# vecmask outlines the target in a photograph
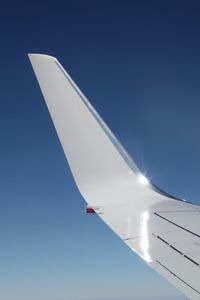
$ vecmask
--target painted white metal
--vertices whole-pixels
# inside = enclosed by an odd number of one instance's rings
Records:
[[[160,192],[142,175],[133,161],[99,116],[91,105],[56,59],[50,56],[37,54],[30,54],[29,56],[57,132],[78,188],[85,200],[92,207],[102,212],[98,215],[125,243],[153,268],[161,274],[192,300],[200,299],[200,207],[181,201],[176,200],[171,197]]]

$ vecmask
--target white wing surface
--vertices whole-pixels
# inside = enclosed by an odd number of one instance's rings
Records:
[[[94,209],[99,216],[125,243],[153,268],[166,278],[190,299],[195,300],[200,299],[200,207],[179,200],[163,192],[151,184],[140,172],[135,164],[102,120],[94,109],[59,63],[54,57],[36,54],[29,54],[30,59],[62,146],[78,188],[88,205]]]

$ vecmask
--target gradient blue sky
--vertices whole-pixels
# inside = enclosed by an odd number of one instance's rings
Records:
[[[34,300],[137,299],[185,300],[184,296],[148,267],[133,253],[96,217],[86,216],[84,212],[85,203],[76,188],[31,67],[26,54],[30,52],[51,54],[57,57],[100,114],[141,168],[152,180],[158,186],[176,196],[187,199],[195,203],[200,203],[200,185],[199,180],[200,158],[200,1],[127,1],[91,1],[41,1],[11,2],[1,4],[0,17],[1,56],[0,121],[0,167],[0,300]]]

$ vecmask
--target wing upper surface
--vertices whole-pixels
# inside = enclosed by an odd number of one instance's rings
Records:
[[[139,180],[141,175],[137,167],[123,148],[66,72],[55,58],[49,56],[33,54],[29,56],[61,143],[77,185],[86,202],[93,206],[102,219],[124,242],[153,268],[160,273],[192,300],[200,299],[200,207],[173,199],[169,196],[156,191],[150,183]]]

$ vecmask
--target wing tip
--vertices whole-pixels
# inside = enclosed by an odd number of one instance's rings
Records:
[[[39,60],[37,59],[44,60],[49,60],[56,61],[58,60],[54,57],[50,55],[45,54],[33,53],[28,53],[28,56],[31,62],[35,60]]]

